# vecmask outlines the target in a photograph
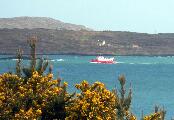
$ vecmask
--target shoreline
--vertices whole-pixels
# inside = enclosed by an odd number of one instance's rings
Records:
[[[81,56],[174,56],[174,54],[101,54],[95,53],[97,54],[92,54],[88,53],[90,54],[86,53],[36,53],[36,55],[68,55],[72,56],[70,55]],[[13,53],[0,53],[0,55],[11,55],[16,56],[16,52],[15,54]],[[25,56],[29,55],[31,54],[22,54]]]
[[[116,54],[118,55],[110,54],[85,54],[71,53],[64,53],[54,54],[56,53],[45,54],[37,53],[39,54],[35,54],[40,56],[49,55],[61,55],[76,56],[134,56],[139,57],[143,56],[154,57],[165,57],[170,56],[170,57],[174,56],[174,54],[168,54],[154,55],[156,54],[152,55],[138,54],[134,54],[120,55]],[[17,59],[16,54],[11,54],[13,53],[9,54],[5,54],[7,53],[3,54],[0,54],[1,55],[7,56],[9,57],[4,57],[0,58],[0,60],[15,59]],[[27,60],[31,58],[28,56],[30,54],[23,54],[23,57],[22,58]],[[41,58],[42,57],[38,57],[37,59]]]

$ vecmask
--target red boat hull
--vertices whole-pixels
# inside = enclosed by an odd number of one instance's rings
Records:
[[[110,64],[114,64],[116,62],[114,61],[102,61],[94,59],[89,62],[93,63],[97,63]]]

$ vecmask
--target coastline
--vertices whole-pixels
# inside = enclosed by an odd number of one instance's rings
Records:
[[[141,56],[156,57],[160,57],[158,56],[163,57],[165,57],[170,56],[170,57],[174,56],[174,54],[167,54],[155,55],[157,54],[152,55],[138,54],[134,54],[120,55],[116,54],[118,55],[112,54],[86,54],[72,53],[60,53],[54,54],[56,53],[45,54],[37,53],[39,54],[35,54],[40,56],[47,55],[61,55],[76,56],[137,56],[135,57]],[[0,54],[0,56],[3,55],[8,57],[4,57],[0,58],[0,60],[16,59],[17,59],[16,54],[10,54],[4,53],[6,54]],[[23,54],[23,59],[25,60],[29,60],[30,59],[29,54]],[[39,59],[40,59],[40,57],[36,58]]]

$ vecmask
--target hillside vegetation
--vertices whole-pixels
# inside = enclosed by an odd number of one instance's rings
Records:
[[[36,35],[38,38],[38,53],[45,54],[81,54],[90,55],[100,54],[123,55],[174,55],[174,34],[172,33],[151,34],[141,33],[130,32],[112,31],[91,31],[81,30],[77,31],[71,30],[66,30],[46,29],[42,28],[28,29],[20,29],[14,28],[16,29],[0,29],[0,54],[6,53],[7,54],[15,54],[17,48],[21,47],[26,53],[30,53],[27,46],[27,40],[29,36]]]

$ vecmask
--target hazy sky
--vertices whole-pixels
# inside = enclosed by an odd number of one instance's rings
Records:
[[[92,28],[96,30],[104,30],[125,31],[140,32],[155,33],[174,32],[174,0],[0,0],[0,17],[2,18],[6,17],[29,16],[34,16],[51,17],[65,22],[84,25],[88,27]]]

